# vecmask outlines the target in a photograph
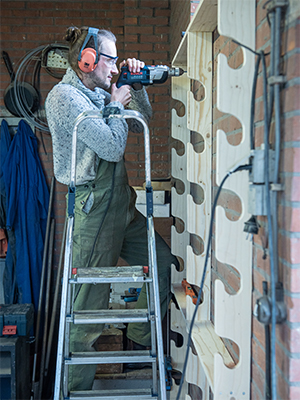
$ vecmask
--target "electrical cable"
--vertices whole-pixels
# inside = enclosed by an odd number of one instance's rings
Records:
[[[264,163],[265,185],[265,191],[267,210],[268,232],[269,250],[271,281],[271,306],[272,310],[271,315],[271,383],[271,395],[273,400],[277,400],[276,373],[276,298],[276,285],[275,278],[274,259],[273,234],[271,210],[270,190],[269,173],[269,133],[268,124],[269,120],[268,109],[267,84],[267,74],[265,58],[263,51],[261,52],[263,72],[263,91],[264,115],[264,148],[265,156]]]
[[[273,191],[270,197],[269,159],[269,136],[272,117],[274,98],[275,100],[275,162],[273,183],[278,183],[279,167],[280,145],[280,110],[279,83],[275,84],[275,90],[271,86],[268,105],[267,72],[265,59],[266,55],[271,54],[271,76],[279,77],[280,39],[281,9],[282,6],[278,6],[272,19],[271,24],[271,52],[265,53],[262,51],[258,53],[238,42],[234,40],[233,41],[258,55],[262,59],[263,79],[263,90],[264,118],[264,150],[265,156],[264,160],[265,180],[265,192],[267,208],[268,233],[271,281],[271,348],[270,352],[271,360],[271,384],[270,391],[272,400],[276,400],[277,396],[276,377],[276,284],[278,281],[278,270],[277,255],[275,258],[275,250],[277,253],[277,238],[278,234],[277,211],[277,192]],[[250,140],[251,148],[255,145],[254,134],[254,115],[251,114]],[[254,112],[255,97],[253,84],[252,90],[251,111]],[[255,70],[258,74],[259,61],[257,60]],[[267,1],[264,6],[270,2],[271,1]],[[269,10],[268,14],[273,12]],[[254,81],[258,79],[254,77]]]
[[[206,253],[203,272],[202,275],[201,282],[198,295],[197,300],[194,311],[191,321],[189,331],[187,342],[187,348],[183,368],[179,387],[177,395],[176,400],[180,400],[180,396],[184,380],[188,359],[191,342],[193,325],[194,325],[197,312],[199,306],[201,301],[202,293],[206,274],[211,243],[212,239],[212,232],[214,216],[217,204],[217,202],[223,186],[228,177],[232,174],[239,171],[244,170],[249,170],[253,167],[250,165],[242,165],[230,170],[225,176],[221,182],[217,192],[213,203],[211,216],[208,236],[208,240]]]
[[[37,80],[37,72],[38,74],[38,81],[40,85],[40,73],[41,67],[45,68],[46,72],[57,79],[61,79],[63,75],[53,72],[53,69],[47,67],[47,63],[46,62],[49,51],[56,49],[67,50],[68,46],[61,44],[52,44],[47,46],[43,45],[38,47],[30,51],[19,61],[19,65],[15,77],[13,89],[14,89],[15,103],[16,108],[20,114],[26,119],[29,124],[42,131],[50,133],[47,122],[46,117],[41,115],[39,112],[39,104],[37,106],[37,110],[33,108],[31,112],[31,105],[29,105],[25,95],[25,91],[23,83],[26,83],[25,77],[35,61],[33,77],[32,79],[36,84]],[[38,89],[39,102],[40,102],[40,87]],[[33,84],[33,89],[35,89],[35,84]]]
[[[255,100],[257,83],[258,73],[260,63],[261,59],[261,55],[259,54],[258,53],[255,66],[254,77],[252,86],[251,103],[250,122],[250,149],[253,150],[255,149],[254,128],[255,105]]]
[[[21,61],[16,73],[14,84],[14,93],[16,101],[16,106],[20,112],[29,123],[38,128],[44,131],[49,132],[49,128],[48,127],[47,122],[41,120],[37,120],[36,116],[28,108],[24,107],[24,90],[23,92],[18,82],[25,82],[25,75],[31,61],[41,57],[39,55],[45,46],[40,46],[26,54]]]

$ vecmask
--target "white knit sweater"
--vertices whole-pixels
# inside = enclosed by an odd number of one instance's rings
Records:
[[[110,102],[110,94],[103,89],[97,88],[93,91],[85,87],[74,71],[69,67],[61,82],[54,86],[47,97],[45,107],[49,127],[52,138],[53,152],[54,173],[57,180],[64,184],[70,184],[70,171],[72,147],[72,137],[75,120],[83,111],[94,110],[101,110],[108,104],[124,109],[123,105],[119,102]],[[126,120],[115,118],[108,120],[87,118],[78,127],[76,174],[76,185],[83,184],[95,178],[100,158],[112,162],[117,162],[121,160],[125,150],[128,132]],[[128,108],[141,112],[148,121],[151,117],[152,111],[146,90],[144,88],[138,91],[131,89],[132,99]],[[141,127],[137,121],[130,119],[130,131],[139,132]]]

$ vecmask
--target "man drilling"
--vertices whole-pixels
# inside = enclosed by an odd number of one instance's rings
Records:
[[[123,119],[114,118],[106,120],[89,118],[81,123],[78,128],[76,172],[75,223],[73,239],[73,265],[78,268],[115,266],[120,256],[130,265],[148,265],[148,252],[146,220],[135,208],[136,193],[129,185],[123,157],[126,145],[128,130],[127,122]],[[115,36],[109,31],[84,27],[80,28],[72,27],[67,30],[66,39],[70,44],[69,57],[70,66],[61,82],[52,89],[46,100],[46,112],[53,145],[54,174],[57,180],[67,186],[70,182],[70,170],[72,146],[72,136],[75,119],[84,111],[101,110],[107,105],[117,107],[122,110],[126,107],[141,112],[148,122],[152,113],[147,93],[141,83],[118,87],[110,84],[113,76],[118,74],[116,40]],[[110,291],[110,284],[82,284],[75,294],[74,311],[83,310],[98,310],[108,308]],[[156,244],[162,317],[166,314],[168,294],[170,290],[170,265],[178,263],[176,258],[172,256],[169,248],[162,238],[156,233]],[[93,345],[104,327],[96,325],[71,325],[70,344],[70,352],[94,351]],[[91,390],[97,365],[79,365],[70,367],[69,382],[69,390]],[[151,344],[149,323],[130,323],[127,329],[127,339],[132,342],[132,349],[144,349]],[[130,72],[137,73],[145,66],[144,62],[130,57],[118,66],[127,67]],[[146,290],[143,286],[136,305],[137,308],[147,308]],[[130,119],[128,123],[131,131],[142,132],[142,125],[135,120]],[[106,90],[111,89],[111,94]]]

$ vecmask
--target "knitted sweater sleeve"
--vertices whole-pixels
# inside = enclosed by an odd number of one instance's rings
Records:
[[[137,91],[132,88],[131,89],[132,100],[131,101],[128,108],[139,112],[143,115],[147,123],[149,123],[149,121],[152,115],[152,109],[148,96],[148,95],[146,90],[144,86],[142,89]],[[134,119],[128,119],[127,122],[128,122],[129,130],[135,133],[139,133],[143,132],[143,127],[141,123]]]
[[[83,111],[97,109],[99,110],[99,106],[95,105],[86,95],[72,86],[67,84],[61,84],[55,86],[49,94],[46,103],[46,110],[49,127],[53,137],[53,142],[58,141],[60,146],[65,141],[69,141],[73,131],[75,120]],[[104,160],[112,162],[117,162],[121,160],[125,150],[128,132],[128,127],[125,120],[121,119],[112,119],[108,120],[88,118],[79,124],[77,133],[79,142],[86,146]],[[124,109],[123,105],[118,102],[112,102],[109,106],[115,106]]]

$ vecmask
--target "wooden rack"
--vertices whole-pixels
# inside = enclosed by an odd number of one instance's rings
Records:
[[[181,286],[182,279],[186,278],[189,283],[200,287],[207,247],[212,199],[212,107],[212,61],[213,54],[212,41],[212,33],[217,27],[220,34],[235,39],[251,48],[255,48],[255,0],[201,0],[174,57],[171,65],[185,69],[187,73],[172,81],[172,97],[185,105],[185,116],[179,117],[174,109],[172,113],[172,136],[184,145],[184,154],[179,156],[173,148],[172,157],[172,176],[184,184],[184,192],[180,195],[173,187],[172,192],[172,215],[181,220],[184,226],[183,231],[179,233],[173,226],[172,233],[172,252],[183,260],[184,266],[183,271],[172,270],[172,289],[179,306],[179,310],[172,306],[171,317],[171,328],[182,335],[184,342],[182,347],[176,347],[172,341],[171,354],[174,368],[182,370],[190,323],[195,307],[190,297],[186,296]],[[249,400],[250,380],[251,314],[251,285],[252,275],[251,244],[243,230],[244,223],[250,216],[248,212],[248,171],[233,174],[227,181],[225,187],[239,196],[243,211],[238,221],[233,222],[228,220],[222,207],[216,209],[215,252],[217,260],[235,267],[240,274],[240,288],[236,295],[230,295],[225,291],[223,283],[217,279],[215,284],[214,297],[214,326],[210,320],[211,310],[211,269],[207,269],[203,293],[203,301],[199,308],[192,334],[193,345],[197,354],[190,353],[182,399],[188,399],[187,388],[188,382],[200,386],[204,400],[209,399],[209,386],[214,394],[214,399]],[[243,49],[244,62],[241,68],[234,70],[228,66],[226,56],[220,53],[218,57],[217,92],[217,106],[220,111],[233,115],[241,121],[244,138],[238,146],[231,146],[222,130],[217,131],[217,153],[216,180],[218,185],[229,170],[241,160],[250,154],[249,132],[251,87],[254,69],[254,56],[250,51]],[[203,100],[197,101],[190,89],[191,80],[199,81],[204,87],[205,95]],[[239,347],[239,360],[236,366],[224,342],[224,338],[232,341]],[[200,153],[196,152],[191,142],[191,132],[196,132],[202,136],[204,150]],[[203,243],[204,251],[200,254],[195,254],[190,243],[192,235],[198,237]],[[195,202],[191,194],[191,185],[199,185],[204,197]],[[178,390],[175,385],[171,393],[171,399],[175,399]]]

